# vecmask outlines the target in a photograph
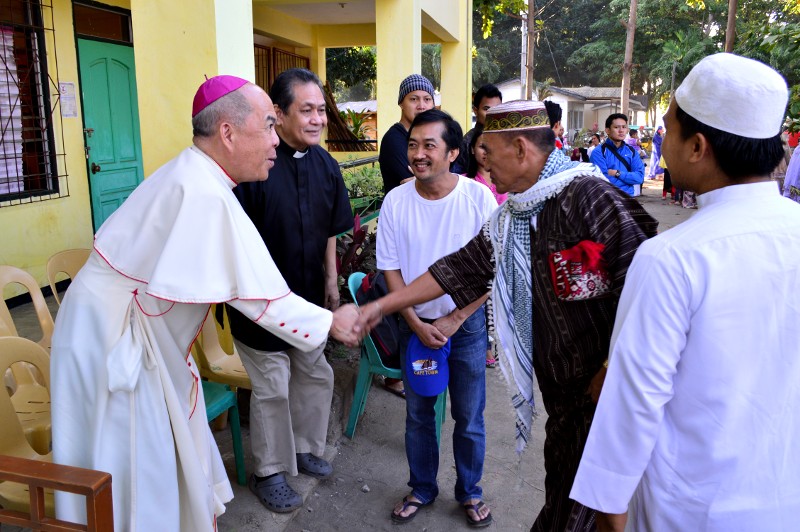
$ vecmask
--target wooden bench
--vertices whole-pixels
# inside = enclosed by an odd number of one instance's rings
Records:
[[[6,509],[0,509],[0,522],[39,531],[65,532],[69,531],[106,532],[113,532],[113,516],[111,478],[109,473],[40,461],[0,455],[0,481],[7,481],[28,485],[31,499],[30,514]],[[49,489],[82,495],[86,497],[87,525],[72,523],[45,516],[45,489]]]

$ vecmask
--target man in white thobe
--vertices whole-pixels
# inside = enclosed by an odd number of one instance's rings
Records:
[[[780,196],[769,175],[783,155],[779,134],[788,96],[785,80],[767,65],[730,54],[715,54],[700,61],[677,90],[665,118],[668,132],[661,149],[677,187],[698,193],[699,211],[691,219],[641,245],[630,267],[620,302],[610,349],[610,364],[593,423],[570,497],[598,511],[598,530],[624,530],[640,531],[767,531],[796,530],[800,506],[800,418],[795,412],[800,400],[800,301],[800,205]]]
[[[292,294],[279,274],[253,224],[243,212],[231,189],[240,182],[266,179],[275,158],[277,142],[274,106],[262,89],[237,77],[219,76],[206,81],[195,96],[193,112],[194,143],[144,181],[98,231],[91,256],[68,290],[58,315],[52,347],[52,405],[54,462],[112,473],[115,530],[120,531],[211,531],[233,494],[217,448],[208,427],[199,372],[188,353],[212,303],[227,302],[252,319],[300,349],[312,350],[325,340],[330,329],[338,339],[349,340],[340,330],[348,330],[357,313],[352,307],[334,315]],[[59,492],[55,507],[59,518],[86,522],[83,498]]]

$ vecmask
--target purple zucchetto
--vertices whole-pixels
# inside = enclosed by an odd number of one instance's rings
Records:
[[[192,118],[218,99],[244,86],[248,81],[239,77],[227,75],[219,75],[206,80],[199,88],[194,97],[192,111]]]

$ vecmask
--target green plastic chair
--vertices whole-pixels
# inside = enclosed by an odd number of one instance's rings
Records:
[[[351,409],[345,435],[353,439],[357,423],[365,409],[367,397],[374,375],[382,375],[386,377],[398,379],[402,379],[402,371],[398,369],[386,368],[383,364],[379,354],[370,336],[366,336],[361,343],[361,355],[359,365],[359,370]],[[441,428],[446,415],[447,389],[439,395],[435,405],[437,443],[440,443],[441,435]],[[366,274],[362,272],[355,272],[348,277],[348,287],[353,300],[357,306],[356,294]]]
[[[231,429],[238,485],[246,486],[246,476],[240,422],[238,410],[236,393],[232,391],[228,385],[207,381],[201,381],[204,395],[208,422],[212,421],[227,411]]]

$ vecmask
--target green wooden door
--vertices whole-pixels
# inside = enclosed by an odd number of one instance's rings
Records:
[[[143,172],[135,71],[134,52],[132,47],[89,40],[78,39],[78,47],[87,155],[94,230],[98,229],[102,224],[122,203],[143,179]]]

